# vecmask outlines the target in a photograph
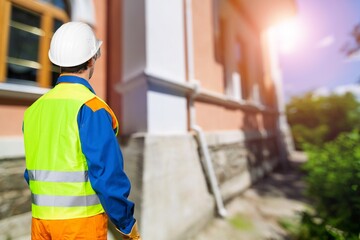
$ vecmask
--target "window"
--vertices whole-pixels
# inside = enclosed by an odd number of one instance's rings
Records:
[[[238,80],[235,84],[235,86],[239,86],[238,89],[234,89],[234,91],[238,92],[237,95],[239,95],[239,99],[248,99],[249,95],[248,89],[249,89],[248,83],[247,68],[247,61],[248,61],[246,53],[246,48],[244,43],[238,38],[235,43],[235,52],[234,50],[235,56],[235,61],[236,65],[235,72],[239,75]],[[238,79],[233,79],[234,82]]]
[[[10,34],[8,46],[8,52],[6,64],[7,64],[7,80],[10,82],[15,82],[21,80],[36,82],[36,77],[41,66],[38,54],[40,38],[43,34],[43,32],[40,28],[40,23],[41,19],[39,15],[25,11],[15,6],[12,6],[11,11],[10,30]]]
[[[246,51],[247,49],[243,43],[240,38],[234,37],[232,41],[229,39],[225,53],[226,55],[224,67],[225,69],[225,80],[226,78],[225,84],[226,94],[236,100],[247,100],[249,96],[249,91],[247,70],[248,64],[247,52]]]
[[[263,79],[262,72],[262,57],[260,52],[261,46],[254,38],[250,43],[248,39],[242,38],[240,36],[236,38],[233,51],[234,57],[235,67],[233,71],[230,79],[228,79],[228,83],[231,90],[230,96],[234,97],[235,99],[239,99],[248,100],[258,104],[263,104],[262,94],[262,90],[263,85],[262,80]]]
[[[55,0],[44,0],[40,1],[30,0],[0,0],[0,7],[2,14],[0,17],[0,82],[11,83],[49,88],[53,86],[58,75],[59,69],[51,64],[47,56],[51,38],[54,31],[69,19],[67,14],[68,6],[67,1]]]
[[[260,52],[261,47],[259,42],[254,42],[256,49],[254,49],[253,59],[254,63],[253,62],[253,67],[255,71],[254,79],[252,87],[252,99],[255,103],[260,104],[267,104],[264,100],[264,81],[263,68],[261,50]]]

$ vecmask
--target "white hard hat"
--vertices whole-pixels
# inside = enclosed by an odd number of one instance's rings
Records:
[[[86,62],[94,56],[100,48],[102,41],[97,40],[94,33],[91,28],[91,27],[84,23],[80,22],[69,22],[62,25],[54,34],[51,41],[50,48],[48,54],[50,61],[56,65],[63,67],[74,67]]]

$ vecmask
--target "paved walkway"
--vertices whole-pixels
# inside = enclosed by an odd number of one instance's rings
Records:
[[[298,213],[306,208],[307,200],[303,195],[305,185],[302,178],[304,173],[299,169],[306,159],[305,154],[296,151],[292,156],[289,169],[285,171],[279,169],[259,182],[251,188],[247,190],[240,196],[234,199],[226,205],[229,215],[226,219],[216,219],[209,224],[202,232],[191,240],[216,240],[220,239],[233,240],[271,240],[290,239],[287,235],[286,231],[280,226],[279,220],[290,222],[297,221],[299,217]]]

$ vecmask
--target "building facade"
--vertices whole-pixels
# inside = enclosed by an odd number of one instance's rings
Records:
[[[130,197],[136,204],[136,215],[144,239],[185,239],[194,235],[216,215],[226,216],[224,201],[234,197],[285,159],[287,152],[285,148],[286,125],[283,120],[281,93],[281,76],[269,28],[279,22],[294,15],[296,11],[295,1],[291,0],[128,0],[120,1],[116,0],[98,1],[74,0],[70,1],[0,0],[0,149],[0,187],[1,197],[0,228],[29,219],[29,194],[21,178],[24,164],[24,154],[21,127],[24,110],[36,99],[51,88],[56,80],[58,70],[48,62],[47,52],[52,34],[61,23],[71,20],[87,22],[92,25],[98,37],[103,40],[102,54],[91,83],[99,96],[106,99],[119,119],[120,127],[119,142],[123,151],[126,170],[132,182],[132,192]],[[10,177],[17,180],[9,182]]]

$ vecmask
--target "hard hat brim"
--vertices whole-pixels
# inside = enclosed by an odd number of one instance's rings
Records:
[[[54,64],[61,67],[72,67],[80,65],[86,62],[91,59],[91,58],[95,56],[95,55],[99,50],[103,42],[104,41],[98,40],[97,39],[95,51],[89,54],[89,55],[71,63],[67,63],[59,61],[58,61],[52,56],[51,51],[50,49],[48,52],[48,56],[50,61]]]

